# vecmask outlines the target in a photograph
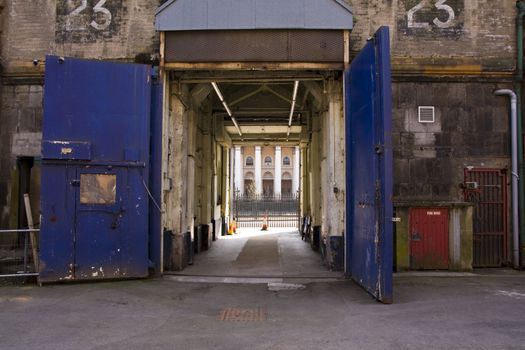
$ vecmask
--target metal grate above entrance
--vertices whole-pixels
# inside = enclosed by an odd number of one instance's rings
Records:
[[[223,30],[219,31],[192,31],[166,32],[165,47],[165,63],[178,62],[307,62],[330,63],[342,63],[344,59],[344,31],[330,30],[276,30],[228,31]]]

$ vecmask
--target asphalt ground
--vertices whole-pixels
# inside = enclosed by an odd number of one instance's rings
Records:
[[[0,284],[0,349],[141,349],[462,349],[525,349],[525,273],[505,269],[478,270],[473,273],[419,272],[394,274],[394,305],[384,305],[375,301],[354,282],[342,279],[341,274],[324,270],[317,254],[290,232],[253,233],[232,237],[197,258],[194,265],[181,274],[166,276],[162,279],[46,285],[42,287],[20,280]]]
[[[384,305],[375,301],[352,281],[321,282],[298,284],[287,281],[280,283],[232,283],[182,282],[165,279],[38,286],[4,286],[0,288],[0,349],[299,349],[525,349],[525,274],[504,272],[467,276],[439,277],[404,274],[395,276],[395,299],[393,305]]]

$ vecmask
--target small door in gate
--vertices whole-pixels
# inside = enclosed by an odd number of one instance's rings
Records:
[[[67,280],[106,279],[144,277],[148,275],[149,260],[148,255],[149,200],[146,188],[149,176],[151,98],[151,68],[145,65],[123,64],[47,56],[46,63],[42,156],[42,173],[40,257],[41,262],[40,281],[47,282]]]
[[[347,175],[346,220],[346,261],[345,272],[378,300],[385,303],[392,303],[393,236],[392,178],[391,117],[391,92],[389,31],[388,27],[382,27],[369,41],[345,73],[345,90]]]
[[[129,184],[127,180],[129,172],[127,168],[116,168],[89,167],[77,169],[76,179],[72,180],[71,190],[75,192],[75,224],[76,230],[75,245],[82,248],[75,251],[75,258],[76,262],[75,273],[76,279],[97,279],[125,277],[137,271],[147,269],[147,250],[141,249],[135,252],[130,251],[129,234],[133,230],[130,226],[133,210],[129,210],[127,206],[130,202]],[[133,245],[148,246],[147,235],[141,234],[134,237]]]

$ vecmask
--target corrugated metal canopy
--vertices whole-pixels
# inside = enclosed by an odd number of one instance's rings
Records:
[[[344,30],[353,28],[353,16],[349,5],[343,0],[170,0],[156,10],[156,30],[161,31],[228,30],[273,29],[331,29]]]

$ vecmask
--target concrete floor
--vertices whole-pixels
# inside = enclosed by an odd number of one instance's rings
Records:
[[[486,270],[471,274],[415,273],[397,274],[394,279],[394,305],[378,304],[353,282],[327,278],[320,282],[310,282],[287,284],[272,283],[274,278],[247,279],[251,283],[215,283],[201,275],[201,283],[175,281],[171,279],[186,276],[171,276],[164,279],[40,286],[0,286],[0,349],[142,349],[324,349],[525,349],[525,273],[506,270]],[[243,255],[243,250],[248,254],[258,250],[247,240],[236,248],[239,253],[230,259],[230,263],[220,259],[232,274],[244,273],[239,266],[248,265],[253,271],[252,257]],[[265,257],[275,257],[274,249],[287,239],[286,234],[264,239],[255,245],[263,251]],[[298,263],[271,266],[257,271],[279,277],[278,272],[288,272],[289,276],[302,273]],[[293,256],[291,248],[289,253],[281,253],[281,261]],[[304,263],[316,265],[319,260]],[[210,250],[208,260],[215,254]],[[201,268],[196,263],[194,272]]]
[[[197,254],[194,259],[194,264],[188,267],[179,273],[173,273],[179,276],[207,276],[249,278],[297,279],[332,279],[342,278],[342,272],[330,272],[323,263],[319,253],[312,250],[308,244],[301,240],[299,233],[294,229],[283,229],[271,228],[267,231],[243,228],[238,230],[236,235],[223,237],[215,242],[210,250]]]

